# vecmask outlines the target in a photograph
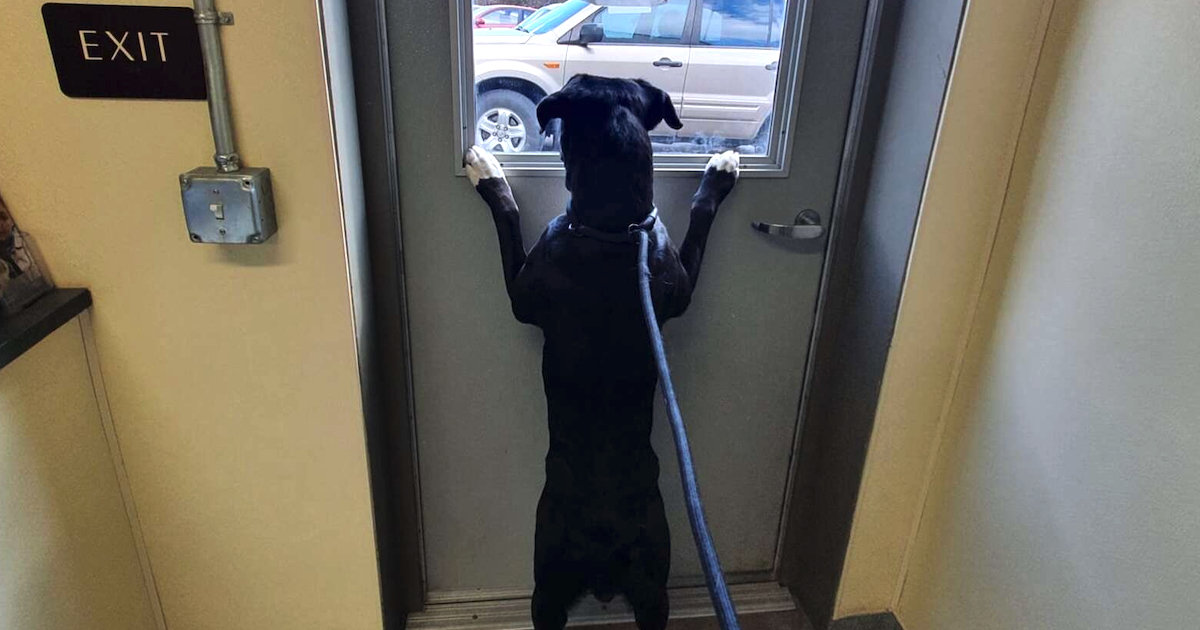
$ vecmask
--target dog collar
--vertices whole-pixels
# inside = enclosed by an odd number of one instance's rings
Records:
[[[621,243],[632,243],[637,242],[636,231],[651,231],[657,219],[657,208],[653,206],[646,218],[639,223],[630,224],[624,232],[609,232],[576,223],[574,219],[574,214],[568,205],[567,213],[568,223],[568,232],[577,237],[587,237],[606,242]]]

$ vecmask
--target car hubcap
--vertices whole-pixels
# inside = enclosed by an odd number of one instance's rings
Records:
[[[519,152],[525,149],[526,131],[524,123],[516,113],[506,108],[498,107],[487,110],[477,121],[477,143],[490,152]]]

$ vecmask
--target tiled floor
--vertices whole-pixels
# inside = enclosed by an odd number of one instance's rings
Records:
[[[739,616],[740,625],[742,630],[813,630],[807,619],[799,610],[794,611],[752,614]],[[673,619],[668,623],[667,630],[720,630],[715,617],[704,617],[700,618]],[[637,630],[636,624],[631,623],[584,626],[576,626],[585,630]]]

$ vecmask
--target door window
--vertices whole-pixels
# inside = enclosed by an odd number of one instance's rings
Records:
[[[709,154],[731,148],[742,153],[744,173],[785,171],[789,127],[795,100],[804,20],[811,0],[667,0],[642,6],[579,0],[526,0],[530,9],[545,9],[517,28],[471,28],[470,7],[466,0],[455,0],[457,105],[462,124],[455,128],[460,152],[475,143],[500,156],[507,169],[553,171],[561,168],[554,125],[543,131],[536,120],[536,103],[579,73],[647,80],[670,94],[684,127],[677,132],[662,126],[651,134],[658,168],[672,170],[702,170]]]

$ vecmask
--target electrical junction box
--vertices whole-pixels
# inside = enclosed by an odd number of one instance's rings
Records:
[[[261,244],[276,232],[276,218],[269,168],[243,167],[236,171],[224,172],[212,167],[201,167],[180,175],[179,179],[186,221],[190,240],[197,243],[241,244]]]

